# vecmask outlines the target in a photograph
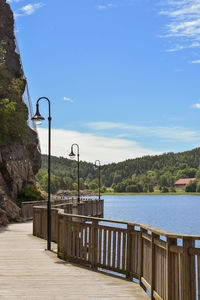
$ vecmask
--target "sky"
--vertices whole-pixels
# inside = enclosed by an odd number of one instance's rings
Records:
[[[200,146],[200,86],[199,82],[200,60],[200,0],[56,0],[7,0],[14,11],[16,26],[15,30],[28,83],[34,111],[36,100],[43,95],[50,99],[52,112],[52,155],[68,157],[72,143],[78,143],[80,147],[80,159],[92,162],[99,158],[102,164],[121,161],[132,158],[169,152],[180,152],[189,150]],[[47,153],[47,120],[38,130],[41,145],[42,153]],[[40,105],[41,115],[48,116],[48,104],[41,100]]]

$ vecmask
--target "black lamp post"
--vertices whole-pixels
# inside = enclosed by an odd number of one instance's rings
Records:
[[[80,203],[80,179],[79,164],[79,156],[80,158],[79,151],[79,145],[75,143],[73,145],[72,143],[71,149],[71,153],[69,154],[70,158],[72,158],[73,159],[76,155],[73,151],[73,147],[75,146],[77,147],[77,163],[78,175],[77,173],[78,179],[77,177],[78,185],[78,203]]]
[[[51,109],[50,100],[46,97],[41,97],[37,100],[36,107],[36,114],[30,119],[36,123],[36,125],[40,125],[45,118],[41,116],[41,115],[39,111],[39,101],[42,99],[44,99],[48,101],[49,109],[48,126],[49,124],[48,131],[48,193],[47,212],[47,250],[51,250],[51,206],[50,195],[51,191],[50,186],[50,167],[51,159],[50,161],[51,155],[51,119],[52,121],[51,114]]]
[[[98,168],[99,172],[99,201],[101,196],[100,193],[100,186],[101,188],[100,179],[100,167],[101,165],[99,160],[96,160],[94,165],[95,169]],[[98,162],[98,166],[97,164]]]

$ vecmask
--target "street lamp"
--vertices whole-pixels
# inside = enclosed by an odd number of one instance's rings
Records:
[[[78,171],[78,176],[77,174],[78,178],[77,177],[78,185],[78,198],[77,202],[80,203],[80,179],[79,164],[79,155],[80,157],[79,152],[79,145],[75,143],[73,145],[72,143],[71,150],[71,154],[70,152],[69,157],[73,159],[76,155],[73,150],[73,147],[76,146],[77,148],[77,163],[78,169],[77,167]]]
[[[49,108],[48,127],[48,193],[47,212],[47,250],[51,250],[51,206],[50,195],[51,191],[50,186],[50,167],[51,159],[50,161],[51,155],[51,119],[52,121],[51,114],[51,109],[50,100],[46,97],[41,97],[37,100],[36,107],[36,114],[30,119],[35,122],[36,125],[40,125],[45,118],[41,116],[40,112],[39,111],[39,103],[41,99],[44,99],[48,101]]]
[[[96,170],[98,167],[99,173],[99,201],[101,196],[100,193],[100,186],[101,188],[100,183],[100,167],[101,165],[99,160],[96,160],[94,166]],[[97,164],[98,162],[98,166]]]

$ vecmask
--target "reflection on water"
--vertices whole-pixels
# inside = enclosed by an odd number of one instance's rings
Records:
[[[128,221],[141,223],[151,225],[172,232],[186,234],[195,234],[200,235],[200,196],[193,196],[189,195],[187,196],[165,195],[158,196],[154,195],[150,196],[141,195],[135,196],[125,196],[103,196],[104,201],[104,218],[118,220]]]

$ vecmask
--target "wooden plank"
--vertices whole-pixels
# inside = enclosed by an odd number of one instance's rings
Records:
[[[108,251],[107,249],[108,263],[107,262],[108,266],[111,266],[111,230],[108,230]]]
[[[122,270],[126,271],[126,267],[125,269],[126,263],[126,233],[123,233],[122,237],[123,236],[122,252]]]
[[[166,242],[163,241],[158,239],[155,239],[154,242],[155,245],[165,250],[166,250],[167,246],[166,247]]]
[[[172,245],[170,247],[170,252],[177,253],[178,253],[182,254],[183,252],[183,247],[182,246]]]
[[[191,256],[196,255],[200,255],[200,248],[196,248],[190,247],[189,250],[189,255],[193,255]]]
[[[177,240],[175,239],[168,238],[167,241],[166,258],[166,300],[174,300],[172,293],[173,293],[173,282],[172,277],[174,272],[173,259],[173,255],[170,251],[170,246],[173,245],[177,246]]]
[[[72,227],[72,256],[75,257],[76,245],[76,227],[74,224]]]
[[[143,273],[144,257],[144,245],[143,241],[142,234],[146,232],[146,230],[142,228],[141,229],[140,238],[140,242],[139,257],[139,270],[140,286],[142,283],[141,278],[143,277]]]
[[[81,232],[80,247],[80,257],[82,260],[84,256],[83,245],[83,227],[81,223]]]
[[[80,247],[79,244],[80,246],[80,241],[79,236],[80,228],[78,224],[76,227],[76,257],[80,258]]]
[[[149,241],[150,243],[152,240],[152,236],[144,232],[142,232],[142,238]]]
[[[84,234],[85,232],[84,239],[85,237],[84,242],[84,256],[85,260],[88,260],[88,227],[86,226],[84,226]]]
[[[151,243],[151,299],[153,299],[153,293],[155,289],[155,276],[156,272],[155,267],[155,258],[156,260],[155,255],[156,247],[154,243],[154,239],[159,239],[159,236],[158,236],[154,234],[152,234]],[[160,276],[162,274],[161,272]]]
[[[117,245],[117,268],[121,269],[121,264],[120,266],[121,258],[121,232],[118,232]]]
[[[108,230],[104,229],[104,233],[103,244],[103,265],[106,266],[106,260],[107,254],[106,256],[107,252],[106,254],[107,244],[107,231]]]
[[[179,299],[179,294],[180,296],[179,289],[179,254],[175,253],[177,254],[174,254],[174,278],[175,276],[174,285],[174,293],[175,299]]]
[[[134,232],[131,232],[131,240],[130,243],[131,241],[130,252],[130,259],[129,257],[130,263],[129,261],[130,267],[130,272],[134,272],[137,273],[137,263],[139,258],[138,255],[138,251],[137,242],[138,236],[132,234]],[[134,231],[134,226],[133,229]]]
[[[68,224],[68,239],[69,249],[68,247],[69,250],[68,255],[71,256],[72,256],[72,225],[70,224]]]
[[[157,300],[164,300],[164,298],[160,297],[158,293],[155,291],[153,293],[153,297]],[[177,300],[178,300],[178,299],[177,298]]]
[[[151,285],[146,281],[144,277],[141,277],[141,282],[151,293]]]
[[[117,232],[125,233],[124,232],[126,233],[127,231],[127,229],[120,228],[114,227],[103,225],[98,225],[98,228],[109,230]]]
[[[183,300],[189,300],[187,299],[194,300],[195,300],[196,287],[195,282],[196,277],[195,268],[195,256],[189,256],[188,251],[189,248],[194,248],[195,244],[195,242],[193,239],[187,238],[183,238],[183,245],[182,264],[182,272],[183,276],[182,289],[182,296]]]
[[[98,221],[94,220],[92,223],[92,228],[91,226],[92,234],[92,263],[93,269],[96,269],[97,263],[98,257],[97,259],[98,251],[98,228],[97,224],[98,226]]]
[[[113,245],[112,260],[112,267],[114,267],[115,269],[116,255],[116,233],[117,232],[113,231]]]
[[[93,227],[89,226],[89,251],[88,249],[89,255],[89,262],[93,263],[92,262],[93,253],[92,240],[92,228]]]
[[[98,263],[100,263],[101,265],[102,261],[102,230],[103,229],[99,228],[99,243],[98,247],[99,251],[99,255],[97,256],[99,256]]]

